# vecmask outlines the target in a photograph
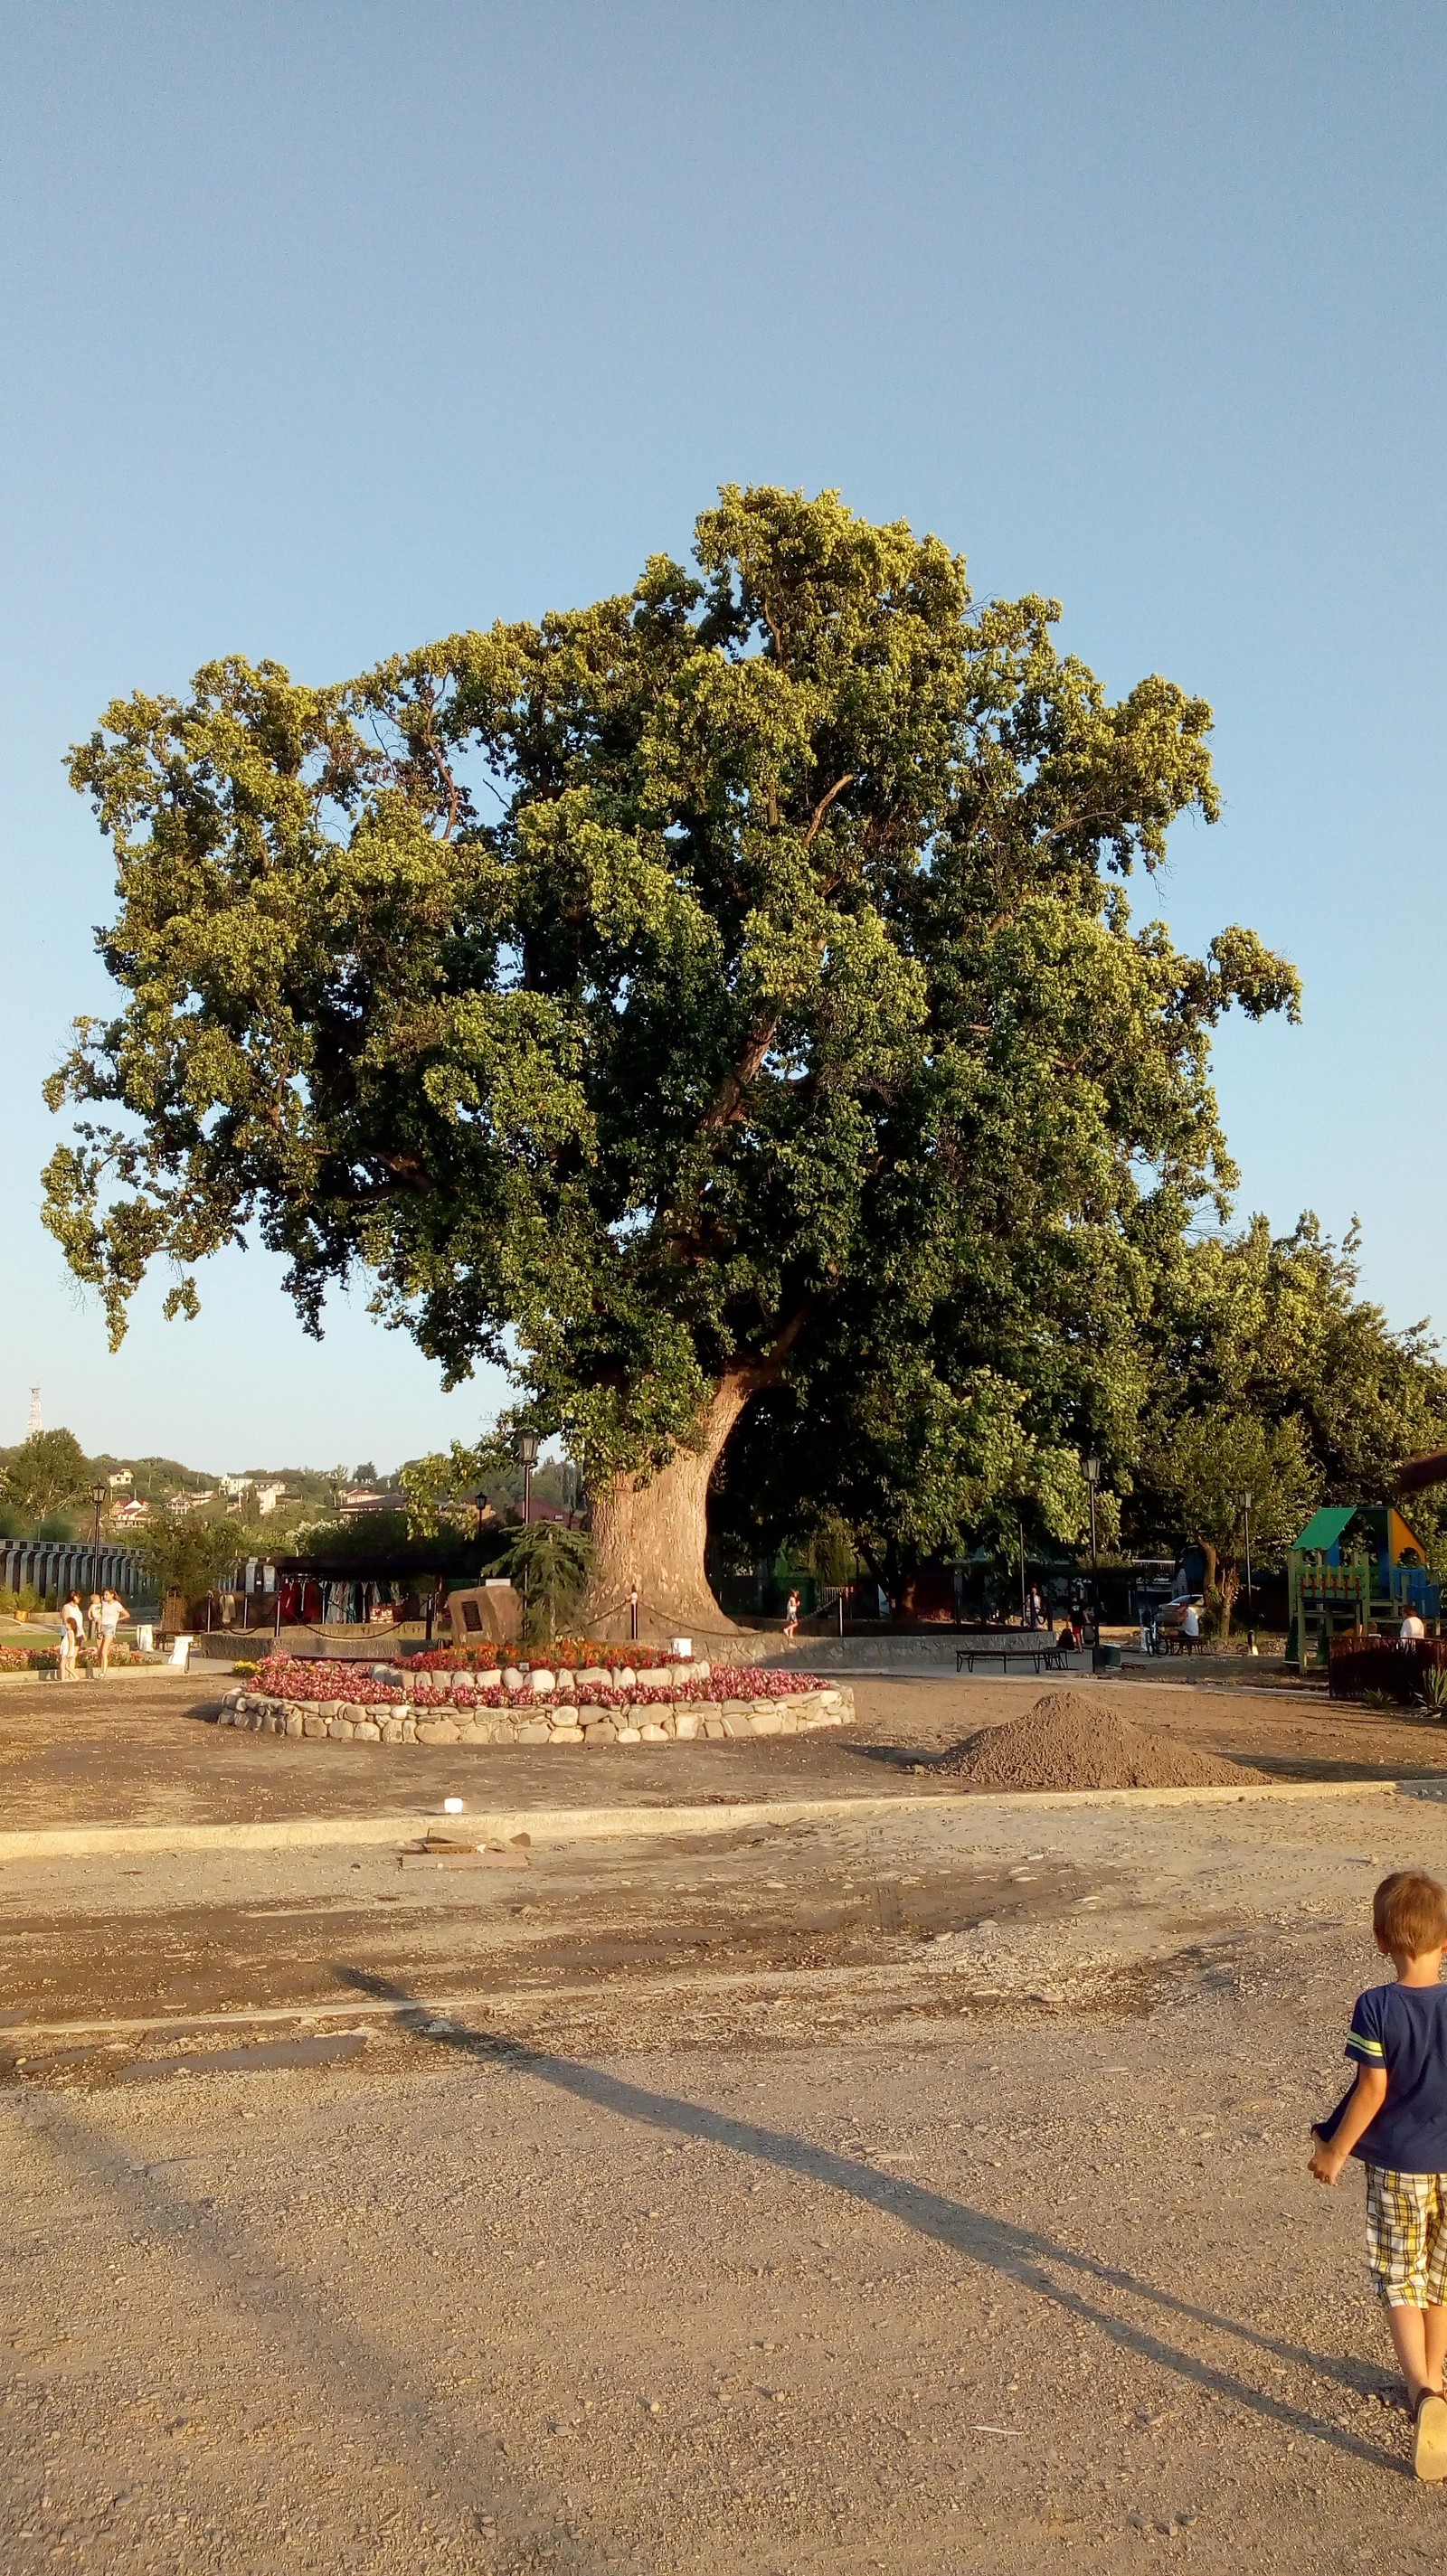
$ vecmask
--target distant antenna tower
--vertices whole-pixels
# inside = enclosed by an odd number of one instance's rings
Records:
[[[27,1437],[33,1437],[41,1433],[43,1427],[42,1416],[41,1391],[40,1386],[33,1386],[30,1391]]]

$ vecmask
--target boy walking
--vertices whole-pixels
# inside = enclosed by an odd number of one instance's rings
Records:
[[[1392,1961],[1397,1981],[1366,1990],[1356,2003],[1345,2052],[1358,2065],[1354,2087],[1328,2119],[1317,2125],[1309,2171],[1322,2183],[1334,2186],[1351,2155],[1366,2166],[1366,2255],[1382,2301],[1414,2421],[1413,2466],[1418,2479],[1447,2478],[1447,2405],[1442,2392],[1447,2347],[1447,1988],[1440,1981],[1447,1936],[1447,1890],[1425,1874],[1398,1870],[1378,1885],[1373,1902],[1373,1930],[1378,1950]]]

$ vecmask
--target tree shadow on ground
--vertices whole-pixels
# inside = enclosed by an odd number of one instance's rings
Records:
[[[1142,2302],[1159,2315],[1221,2334],[1272,2360],[1309,2369],[1361,2395],[1361,2366],[1345,2358],[1313,2351],[1205,2307],[1031,2228],[1008,2221],[809,2141],[631,2082],[598,2066],[560,2057],[507,2036],[439,2019],[404,1988],[363,1969],[340,1966],[337,1980],[358,1993],[395,2005],[398,2026],[446,2054],[524,2074],[631,2122],[723,2148],[836,2190],[1042,2298],[1123,2350],[1176,2376],[1202,2395],[1232,2401],[1282,2433],[1316,2439],[1345,2457],[1406,2476],[1406,2465],[1343,2426],[1287,2402],[1116,2312],[1094,2292]]]

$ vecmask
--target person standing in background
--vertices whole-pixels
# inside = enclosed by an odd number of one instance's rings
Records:
[[[107,1587],[101,1599],[99,1614],[99,1626],[101,1645],[100,1668],[103,1673],[109,1669],[110,1654],[115,1641],[119,1625],[131,1617],[113,1588]]]
[[[62,1681],[73,1680],[77,1675],[79,1650],[85,1634],[85,1615],[78,1592],[72,1591],[67,1598],[62,1613],[59,1677]]]

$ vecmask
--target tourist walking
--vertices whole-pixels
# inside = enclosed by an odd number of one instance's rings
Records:
[[[110,1656],[120,1624],[131,1617],[113,1588],[107,1587],[101,1598],[99,1620],[101,1646],[100,1668],[103,1673],[109,1669]]]
[[[59,1677],[63,1681],[77,1678],[79,1652],[85,1631],[85,1616],[78,1591],[72,1591],[66,1599],[62,1612]]]
[[[783,1634],[786,1642],[791,1641],[796,1637],[801,1603],[797,1590],[791,1590],[786,1604]]]

